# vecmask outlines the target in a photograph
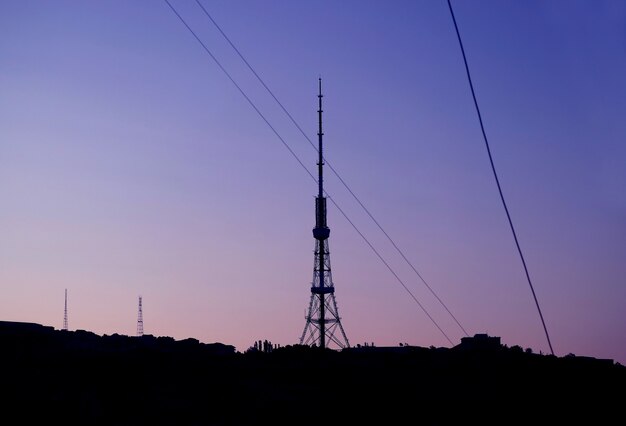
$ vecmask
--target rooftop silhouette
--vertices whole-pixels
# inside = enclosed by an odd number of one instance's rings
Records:
[[[457,424],[461,422],[488,424],[558,420],[559,425],[589,417],[597,424],[605,424],[620,413],[626,390],[626,368],[612,361],[569,355],[564,357],[536,354],[517,346],[500,345],[499,338],[480,334],[464,340],[453,348],[426,348],[407,345],[384,347],[359,345],[339,351],[299,345],[279,347],[263,341],[262,350],[250,350],[240,354],[233,346],[220,343],[202,343],[195,339],[175,340],[169,337],[108,335],[100,336],[85,330],[64,331],[32,323],[0,322],[0,361],[5,368],[0,394],[7,418],[18,418],[20,424],[46,423],[83,424],[219,425],[228,424],[318,424],[320,418],[307,414],[316,395],[333,391],[341,403],[333,406],[325,414],[328,424],[364,422],[380,419],[386,424]],[[328,379],[325,383],[313,379],[323,372]]]

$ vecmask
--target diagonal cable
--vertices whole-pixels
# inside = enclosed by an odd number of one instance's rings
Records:
[[[425,308],[419,301],[402,280],[369,241],[349,218],[346,214],[326,191],[324,191],[333,204],[361,237],[376,255],[392,274],[416,303],[445,337],[451,345],[454,345],[451,340]]]
[[[473,100],[478,117],[483,137],[488,154],[492,170],[497,186],[501,201],[505,211],[523,267],[530,288],[539,314],[551,353],[554,355],[554,352],[546,325],[530,276],[516,233],[503,193],[495,167],[489,144],[482,119],[470,73],[465,51],[462,42],[460,34],[450,0],[447,0],[449,8],[462,54],[468,81],[469,83]]]
[[[466,336],[468,336],[467,331],[443,301],[426,281],[413,264],[406,256],[391,237],[384,229],[344,180],[334,168],[328,160],[324,159],[326,164],[379,229],[386,237],[401,256],[431,293],[456,323]],[[292,122],[313,148],[317,151],[317,147],[275,95],[230,39],[202,4],[199,0],[195,0],[204,13],[218,30],[257,79]]]
[[[286,142],[237,83],[234,79],[192,29],[172,5],[168,0],[164,0],[165,2],[179,19],[218,66],[226,75],[257,113],[270,128],[292,155],[305,170],[310,177],[317,183],[317,180]],[[441,332],[451,345],[453,345],[452,341],[435,320],[404,283],[390,266],[350,219],[347,215],[330,196],[325,190],[326,195],[346,219],[374,252],[377,256],[389,270],[403,287],[436,327]]]

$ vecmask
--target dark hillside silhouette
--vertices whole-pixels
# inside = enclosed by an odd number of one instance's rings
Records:
[[[15,418],[14,424],[155,425],[342,424],[517,424],[572,423],[609,424],[623,416],[623,405],[626,394],[626,368],[611,361],[571,355],[563,357],[534,354],[519,347],[506,348],[494,337],[478,335],[453,348],[424,348],[405,345],[394,347],[361,346],[339,352],[297,345],[275,348],[271,351],[236,352],[233,346],[201,343],[194,339],[176,340],[164,337],[101,336],[85,331],[61,331],[35,324],[0,322],[0,360],[3,367],[1,394],[3,419]],[[335,402],[319,412],[321,398]]]

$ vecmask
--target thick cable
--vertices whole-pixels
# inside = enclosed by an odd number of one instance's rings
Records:
[[[540,317],[550,350],[553,356],[554,352],[544,318],[531,280],[527,265],[521,249],[511,217],[507,206],[495,167],[487,136],[484,127],[482,116],[480,111],[471,77],[466,55],[463,45],[458,27],[450,0],[447,0],[450,12],[454,25],[461,50],[465,67],[466,73],[475,107],[478,117],[483,137],[489,158],[493,175],[495,179],[502,204],[504,208],[517,249],[524,269],[527,280],[533,296],[536,307]]]

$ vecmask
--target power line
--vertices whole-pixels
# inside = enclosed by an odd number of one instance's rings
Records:
[[[270,128],[292,155],[305,170],[310,177],[317,183],[317,180],[286,142],[237,83],[227,70],[223,66],[182,17],[171,4],[168,0],[164,0],[165,2],[179,19],[218,66],[226,75],[257,113]],[[353,222],[349,219],[347,215],[338,205],[328,193],[324,191],[326,195],[346,219],[385,265],[389,270],[436,327],[453,346],[453,343],[436,321],[428,312],[380,254],[360,231]]]
[[[335,206],[367,244],[393,275],[396,279],[409,294],[415,302],[417,304],[449,342],[451,345],[455,345],[448,336],[442,329],[421,303],[420,303],[416,297],[405,284],[402,280],[369,241],[360,231],[352,221],[348,217],[346,214],[331,197],[327,195],[327,196],[333,204]]]
[[[498,190],[515,242],[520,258],[522,262],[526,277],[532,293],[543,327],[552,355],[554,355],[554,352],[549,335],[530,276],[516,233],[503,193],[495,167],[487,137],[484,127],[482,118],[475,93],[465,52],[458,27],[450,0],[447,0],[450,12],[454,25],[462,54],[466,72],[479,122],[492,170],[497,186]]]
[[[170,3],[168,0],[164,0],[171,9],[180,20],[200,44],[206,52],[226,75],[232,83],[257,113],[270,128],[300,165],[304,168],[312,179],[317,182],[315,178],[308,169],[291,148],[270,123],[257,107],[233,78],[197,35],[182,17]]]
[[[456,323],[466,336],[469,335],[465,329],[447,306],[426,281],[387,232],[383,228],[380,224],[339,174],[334,168],[328,160],[324,159],[326,164],[379,229],[386,237],[401,256],[441,305]],[[313,148],[317,151],[317,147],[271,90],[230,39],[199,0],[195,0],[199,6],[214,25],[261,84],[292,122]]]

